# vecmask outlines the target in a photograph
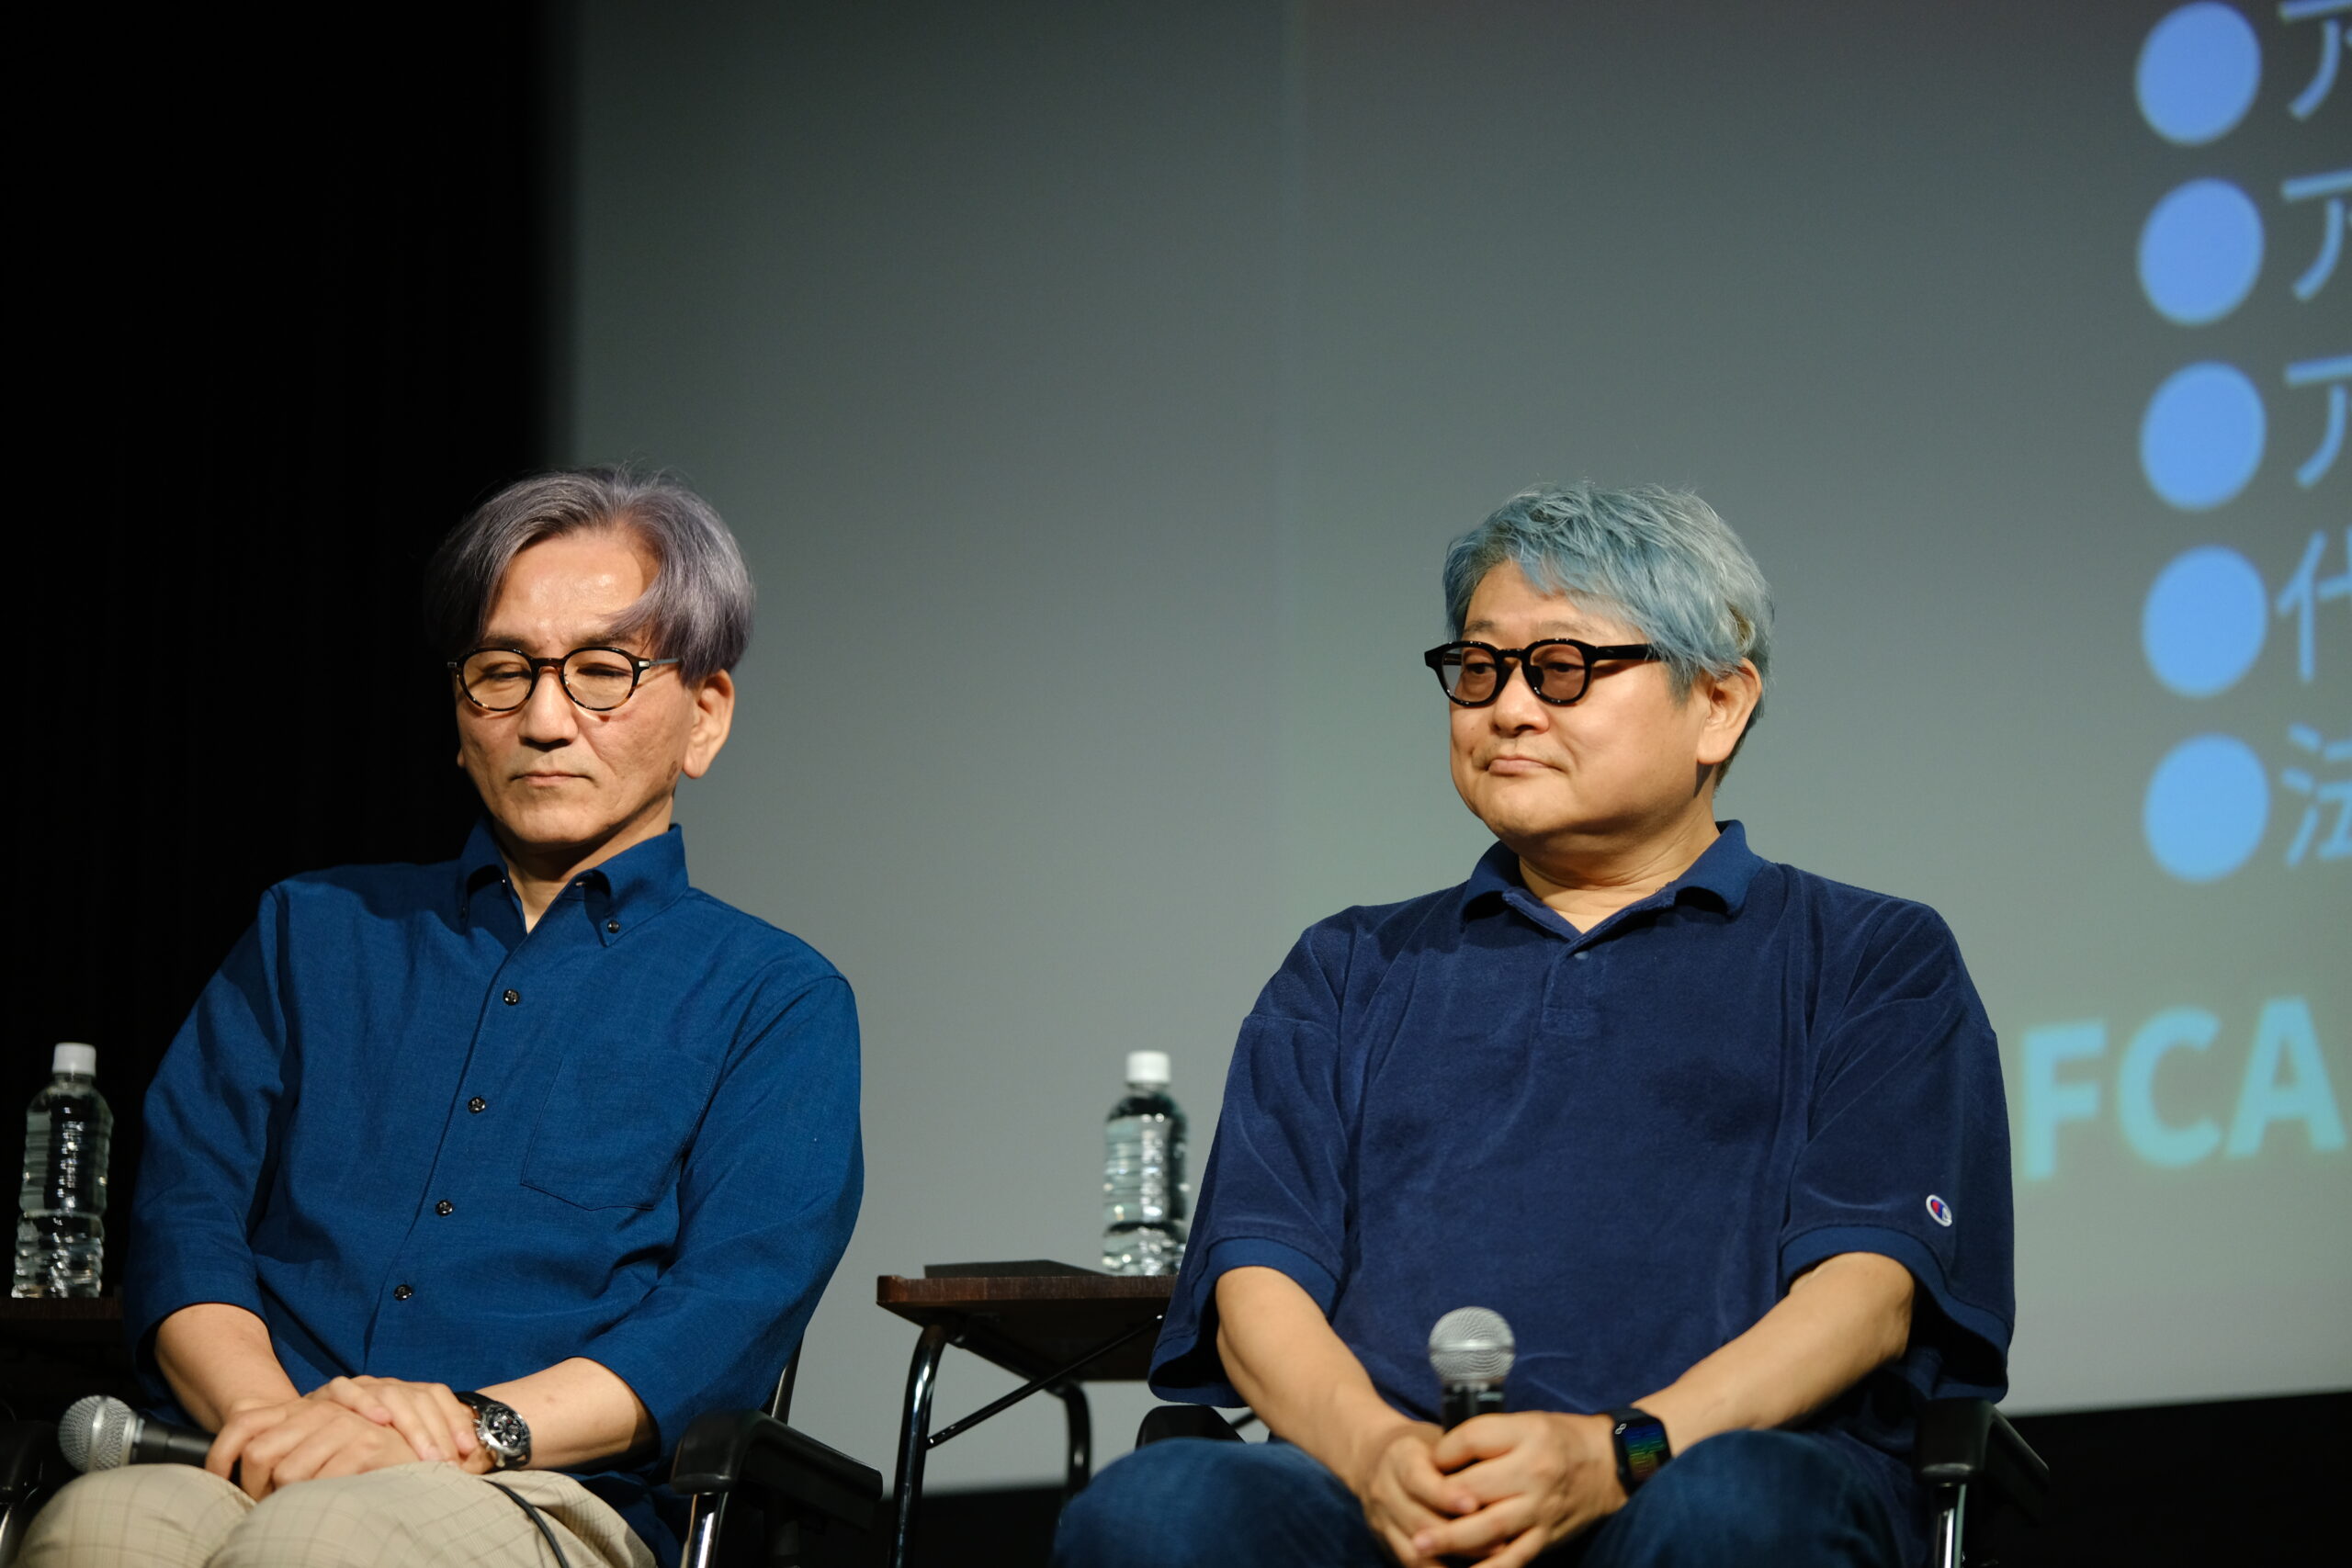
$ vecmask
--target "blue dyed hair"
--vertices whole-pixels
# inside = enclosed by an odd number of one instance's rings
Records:
[[[1570,596],[1589,610],[1623,621],[1659,650],[1678,700],[1687,695],[1699,674],[1727,675],[1747,659],[1758,669],[1760,690],[1770,688],[1771,607],[1769,587],[1754,560],[1734,532],[1706,502],[1694,494],[1649,486],[1611,491],[1581,480],[1573,485],[1536,487],[1513,497],[1476,528],[1452,543],[1442,570],[1450,636],[1461,637],[1475,589],[1489,571],[1508,559],[1539,588]]]

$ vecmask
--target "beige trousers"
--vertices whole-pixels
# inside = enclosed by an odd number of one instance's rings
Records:
[[[19,1561],[24,1568],[389,1568],[398,1565],[502,1568],[552,1568],[556,1558],[525,1510],[492,1491],[502,1486],[536,1505],[571,1568],[653,1568],[653,1556],[613,1509],[568,1475],[531,1470],[475,1478],[451,1463],[414,1462],[358,1476],[297,1483],[256,1504],[230,1483],[193,1466],[164,1463],[130,1465],[81,1477],[65,1486],[31,1523]]]

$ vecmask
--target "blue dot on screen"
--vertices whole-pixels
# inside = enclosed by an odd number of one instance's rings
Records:
[[[2265,641],[2269,606],[2261,574],[2242,554],[2219,546],[2206,546],[2187,552],[2172,561],[2157,578],[2143,606],[2142,635],[2144,654],[2157,679],[2177,694],[2195,698],[2212,696],[2231,688],[2256,662]]]
[[[2179,325],[2201,325],[2224,318],[2243,302],[2256,283],[2264,254],[2264,230],[2259,211],[2250,197],[2233,184],[2204,177],[2179,186],[2161,200],[2143,225],[2138,253],[2139,276],[2144,293],[2159,313]]]
[[[2176,508],[2190,511],[2209,510],[2231,501],[2244,489],[2260,464],[2266,439],[2266,414],[2259,393],[2244,373],[2226,364],[2209,362],[2188,367],[2173,374],[2157,389],[2143,416],[2140,443],[2143,469],[2158,496]]]
[[[2269,798],[2267,780],[2258,758],[2244,742],[2227,736],[2207,734],[2179,743],[2161,761],[2150,781],[2143,806],[2143,829],[2154,858],[2171,876],[2190,883],[2209,883],[2225,877],[2242,866],[2258,846],[2267,824]]]
[[[2240,122],[2253,103],[2260,82],[2260,49],[2252,27],[2236,9],[2211,0],[2200,0],[2168,12],[2148,35],[2138,59],[2135,84],[2139,106],[2149,125],[2165,139],[2182,145],[2201,145],[2225,135]]]

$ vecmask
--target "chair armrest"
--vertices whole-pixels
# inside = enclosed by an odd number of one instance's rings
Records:
[[[877,1472],[755,1409],[708,1411],[690,1424],[678,1447],[670,1484],[680,1494],[718,1494],[745,1489],[812,1507],[861,1531],[872,1529],[882,1492],[882,1479]]]
[[[1914,1459],[1916,1472],[1930,1484],[1988,1484],[2000,1496],[2017,1505],[2029,1517],[2038,1521],[2043,1517],[2049,1487],[2049,1468],[1990,1401],[1980,1399],[1946,1399],[1928,1403],[1922,1411]]]
[[[1135,1445],[1139,1448],[1171,1438],[1200,1438],[1220,1440],[1245,1441],[1240,1433],[1214,1408],[1196,1404],[1164,1404],[1147,1412],[1139,1427]]]

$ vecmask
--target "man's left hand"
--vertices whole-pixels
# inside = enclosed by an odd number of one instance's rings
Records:
[[[311,1399],[334,1403],[382,1426],[390,1427],[407,1440],[419,1460],[453,1461],[476,1473],[487,1473],[492,1458],[475,1436],[476,1417],[472,1408],[457,1400],[447,1385],[362,1375],[334,1378],[312,1392]]]
[[[1453,1430],[1438,1444],[1431,1457],[1476,1506],[1451,1521],[1423,1529],[1414,1539],[1414,1549],[1430,1558],[1458,1557],[1477,1560],[1482,1568],[1519,1568],[1546,1549],[1591,1527],[1627,1502],[1617,1475],[1611,1424],[1606,1416],[1532,1412],[1476,1416]]]

